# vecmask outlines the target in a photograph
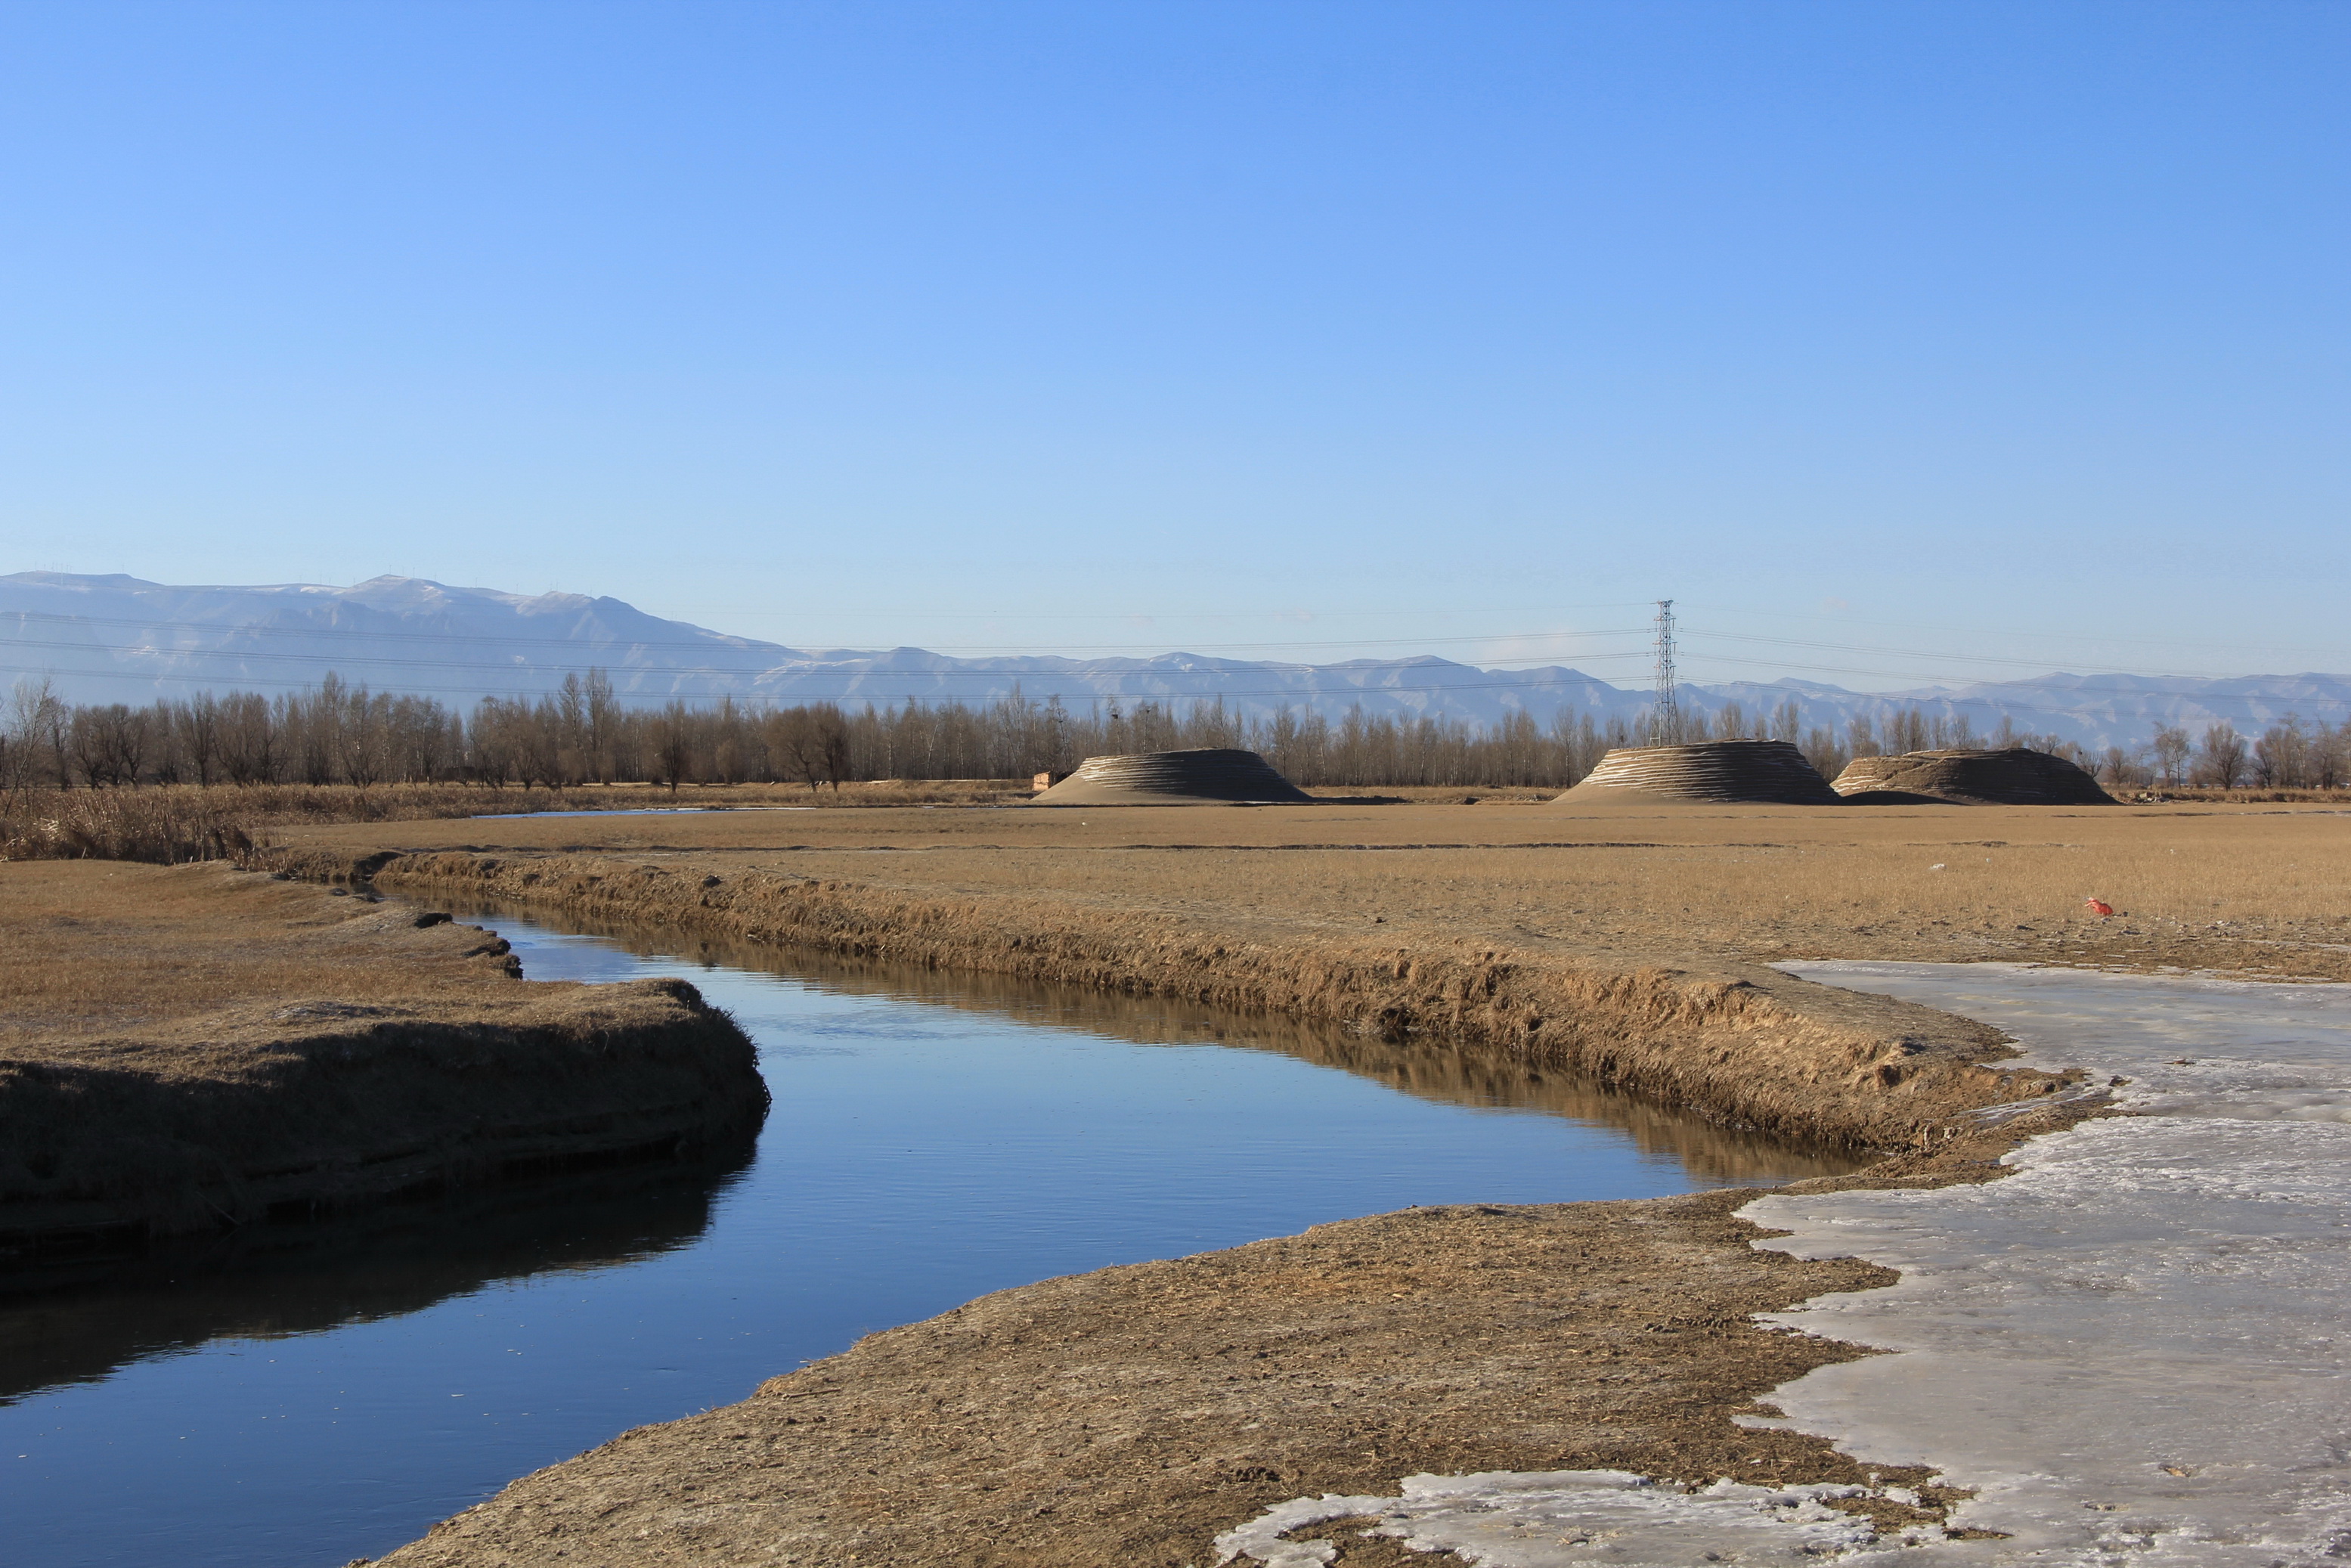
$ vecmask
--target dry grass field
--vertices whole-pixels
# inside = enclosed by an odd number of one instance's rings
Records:
[[[292,823],[396,821],[527,811],[636,809],[712,810],[811,801],[835,808],[888,804],[1010,802],[1028,798],[1029,780],[883,780],[820,792],[785,784],[695,786],[676,792],[643,783],[497,788],[466,783],[400,783],[368,786],[276,784],[13,790],[0,793],[0,860],[106,858],[171,863],[240,856],[270,841],[273,829]]]
[[[1322,1020],[1446,1053],[1591,1075],[1751,1128],[1868,1148],[1916,1146],[1963,1109],[2046,1089],[1982,1067],[2002,1050],[1973,1025],[1780,975],[1771,960],[1819,956],[2019,961],[2328,977],[2351,973],[2351,864],[2341,815],[2311,807],[1740,807],[1481,800],[1272,808],[925,807],[343,824],[290,831],[276,860],[313,878],[375,875],[413,896],[521,901],[571,915],[963,971],[998,973]]]
[[[1270,921],[1416,939],[1465,937],[1606,953],[1638,961],[1770,960],[1802,956],[2035,961],[2351,978],[2351,817],[2327,806],[2201,803],[2097,808],[1567,806],[1483,796],[1475,803],[1039,810],[1017,807],[730,811],[689,816],[449,821],[287,828],[279,836],[287,848],[355,857],[382,850],[468,849],[493,854],[594,853],[655,864],[796,873],[926,895],[1022,896],[1106,910],[1158,912],[1210,928]],[[2085,902],[2095,895],[2118,912],[2102,919]]]
[[[37,1045],[51,1058],[131,1040],[163,1060],[182,1061],[223,1040],[223,1014],[237,1018],[259,1003],[275,1011],[305,1005],[399,1004],[480,1016],[513,988],[495,984],[511,966],[502,945],[480,930],[446,924],[418,930],[413,912],[392,910],[311,887],[214,866],[174,868],[78,861],[13,863],[0,869],[0,1052],[16,1055]]]
[[[248,1221],[284,1203],[317,1207],[538,1164],[747,1132],[765,1106],[748,1040],[683,984],[603,987],[523,982],[494,935],[410,909],[212,863],[172,868],[77,860],[0,864],[0,1235],[10,1248],[129,1226],[169,1231]]]
[[[1747,1246],[1751,1229],[1728,1214],[1747,1194],[1720,1192],[1687,1197],[1534,1207],[1423,1208],[1337,1223],[1229,1250],[1059,1279],[985,1297],[940,1317],[869,1336],[847,1353],[769,1382],[750,1398],[694,1417],[633,1430],[575,1459],[538,1471],[381,1560],[385,1568],[552,1568],[575,1563],[705,1568],[750,1563],[989,1568],[1198,1568],[1220,1560],[1213,1537],[1288,1497],[1378,1494],[1415,1473],[1610,1467],[1698,1480],[1894,1482],[1922,1489],[1916,1509],[1857,1498],[1853,1507],[1903,1523],[1937,1519],[1951,1499],[1922,1472],[1860,1465],[1818,1438],[1739,1427],[1730,1416],[1779,1383],[1857,1354],[1849,1346],[1767,1330],[1749,1318],[1823,1292],[1890,1283],[1886,1271],[1849,1260],[1801,1262]],[[1333,1540],[1338,1568],[1435,1568],[1464,1560],[1321,1525],[1304,1534]]]

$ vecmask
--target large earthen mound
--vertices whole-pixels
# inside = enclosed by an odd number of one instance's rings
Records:
[[[1805,804],[1838,804],[1841,798],[1792,743],[1772,740],[1729,740],[1673,746],[1611,749],[1586,778],[1558,799],[1584,804],[1612,797],[1635,797],[1696,801]]]
[[[1833,787],[1843,797],[1893,793],[1964,803],[2007,804],[2114,804],[2114,800],[2085,770],[2062,758],[2020,746],[1998,750],[1950,749],[1857,758],[1841,773]]]
[[[1202,748],[1088,758],[1071,776],[1035,797],[1030,804],[1052,806],[1172,805],[1211,803],[1311,803],[1311,798],[1287,780],[1258,754],[1245,749]]]

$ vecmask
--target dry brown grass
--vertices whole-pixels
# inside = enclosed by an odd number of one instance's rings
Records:
[[[978,972],[992,971],[1311,1018],[1454,1051],[1582,1071],[1723,1117],[1785,1134],[1888,1146],[1959,1108],[2016,1089],[1965,1069],[1984,1049],[1957,1020],[1859,1015],[1851,993],[1800,986],[1761,964],[1799,956],[2029,961],[2351,977],[2351,844],[2336,814],[2295,807],[1821,808],[1483,803],[735,814],[312,829],[281,852],[318,875],[408,855],[383,873],[423,889],[463,889],[587,915]],[[2081,904],[2094,894],[2124,912],[2100,920]]]
[[[470,848],[495,854],[594,852],[653,863],[802,874],[917,895],[1050,899],[1096,910],[1164,914],[1201,926],[1270,919],[1412,941],[1459,938],[1542,944],[1660,962],[1820,956],[2050,961],[2351,977],[2351,820],[2325,809],[2294,806],[1795,808],[1682,806],[1574,808],[1482,800],[1478,803],[1054,811],[929,810],[322,828],[286,834],[288,847],[350,857],[374,850]],[[2094,894],[2122,913],[2102,921],[2084,906]]]
[[[884,780],[811,792],[805,786],[773,784],[690,786],[676,792],[643,784],[498,789],[465,784],[174,786],[111,789],[29,790],[0,795],[0,860],[104,858],[170,864],[244,855],[280,826],[307,823],[423,821],[566,810],[716,810],[788,806],[831,809],[883,805],[1010,803],[1028,800],[1031,789],[1027,780]]]
[[[24,791],[0,797],[0,861],[102,858],[166,864],[235,857],[256,848],[255,820],[235,800],[224,793],[153,789],[150,790]]]
[[[39,1041],[52,1057],[80,1040],[135,1039],[148,1046],[211,1041],[221,1011],[267,1004],[402,1002],[479,1011],[506,998],[515,988],[496,984],[510,967],[502,946],[479,930],[451,924],[418,930],[408,912],[218,865],[167,871],[141,865],[47,862],[0,869],[0,1051],[14,1053]]]
[[[1004,886],[986,894],[915,895],[904,889],[743,868],[714,858],[481,854],[460,852],[341,859],[296,851],[282,858],[315,876],[358,870],[412,895],[528,904],[580,917],[627,922],[971,973],[999,973],[1232,1009],[1333,1021],[1352,1031],[1416,1041],[1432,1051],[1482,1053],[1514,1064],[1574,1071],[1781,1134],[1871,1146],[1904,1142],[1958,1110],[2034,1091],[1976,1062],[2001,1054],[1995,1036],[1945,1014],[1798,981],[1762,967],[1710,962],[1698,970],[1531,938],[1507,942],[1329,925],[1230,910],[1217,917]]]
[[[742,1135],[766,1103],[747,1039],[679,982],[602,987],[522,982],[496,936],[447,920],[420,925],[417,912],[213,864],[163,868],[86,861],[0,866],[0,1231],[16,1247],[47,1236],[124,1226],[166,1229],[252,1221],[279,1204],[332,1205],[553,1161]]]

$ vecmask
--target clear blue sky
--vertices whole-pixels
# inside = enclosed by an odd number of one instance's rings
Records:
[[[1924,662],[1925,652],[2182,673],[2351,668],[2351,321],[2346,321],[2351,5],[2287,4],[74,4],[0,5],[0,568],[127,572],[169,581],[350,581],[388,571],[529,591],[561,587],[798,645],[1270,652],[1564,656],[1601,646],[1525,635],[1637,625],[1640,601],[1674,594],[1691,625],[1890,650],[1867,654],[1692,641],[1697,677],[1803,674],[1855,686],[2021,668]]]

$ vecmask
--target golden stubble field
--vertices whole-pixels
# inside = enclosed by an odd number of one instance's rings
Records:
[[[1182,915],[1209,928],[1237,921],[1491,939],[1677,961],[1833,956],[1938,960],[2001,959],[2351,978],[2351,816],[2324,806],[2209,804],[2105,808],[1587,806],[1487,800],[1477,803],[1092,809],[914,807],[349,824],[282,831],[281,844],[360,855],[377,849],[595,853],[671,865],[797,873],[922,894],[1006,894]],[[2102,919],[2085,906],[2094,895],[2118,911]]]

